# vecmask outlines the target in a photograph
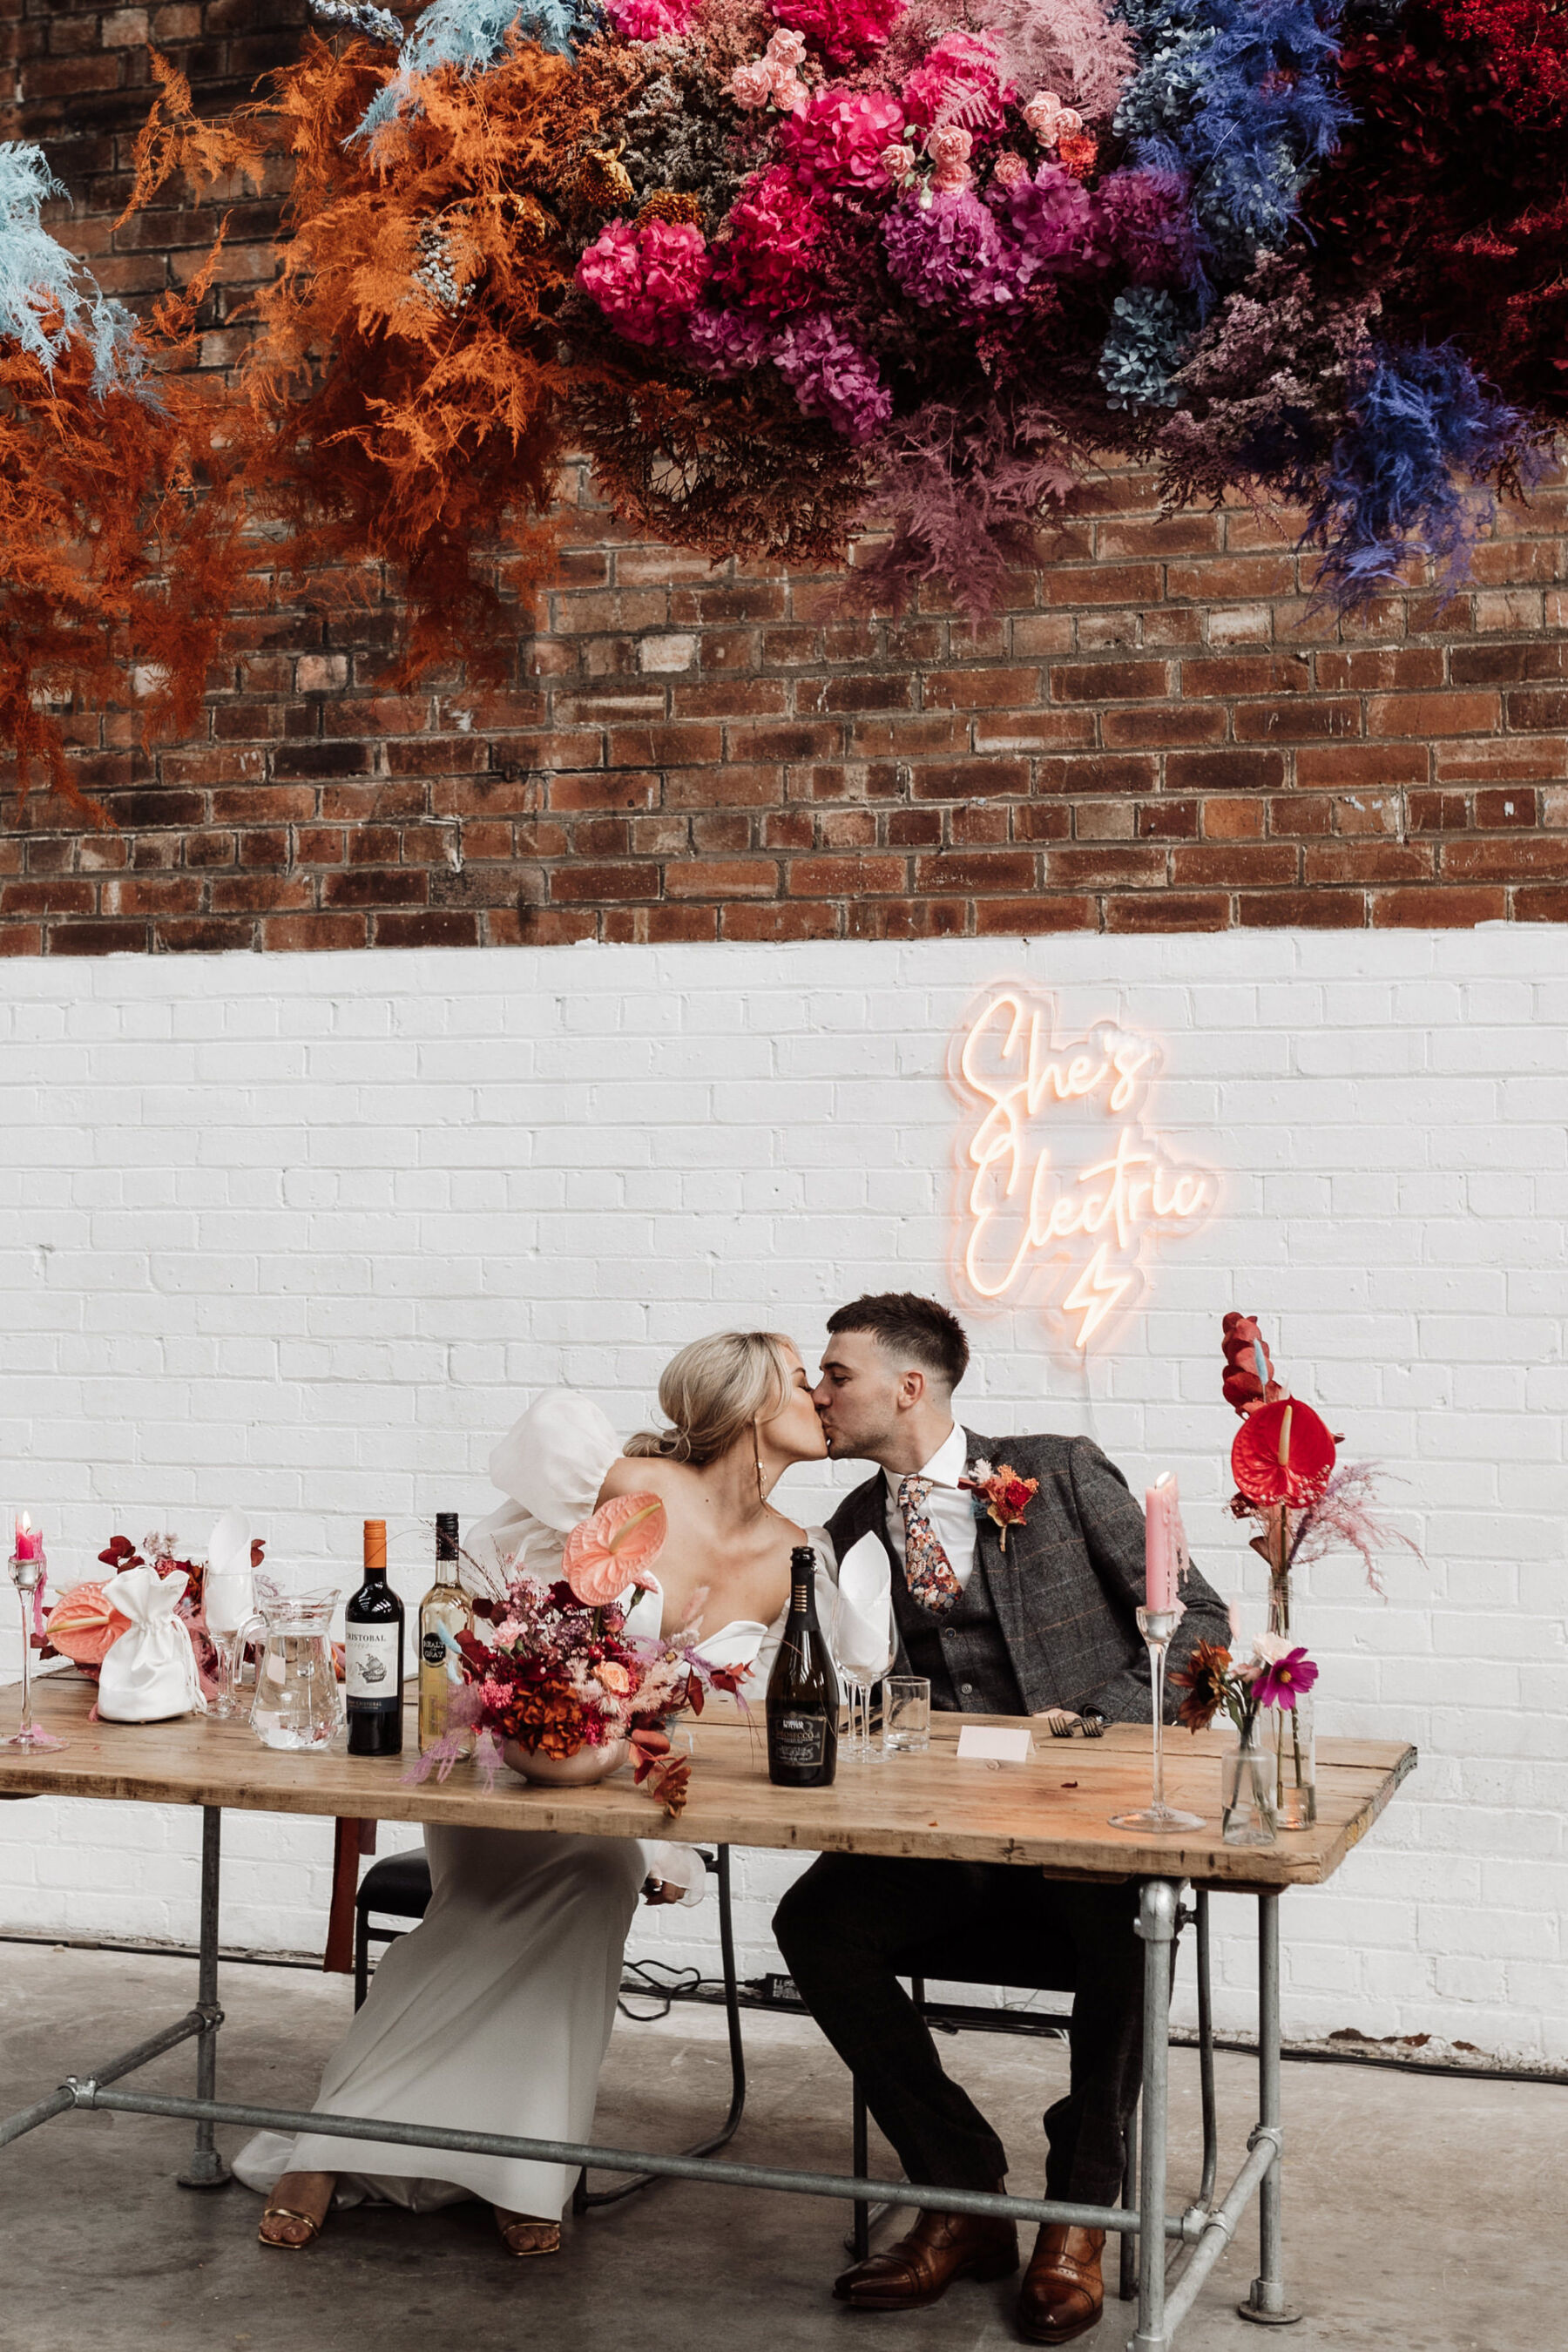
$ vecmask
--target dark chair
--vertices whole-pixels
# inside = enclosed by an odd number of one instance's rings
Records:
[[[384,1946],[407,1929],[372,1924],[374,1918],[417,1921],[425,1916],[432,1894],[428,1864],[423,1850],[387,1857],[374,1864],[359,1884],[355,1902],[354,1982],[356,2009],[363,2003],[368,1989],[370,1944],[374,1940]],[[732,2138],[745,2111],[746,2080],[733,1934],[730,1848],[721,1844],[714,1853],[703,1853],[706,1868],[717,1877],[721,1951],[731,2074],[731,2098],[726,2116],[716,2133],[683,2154],[695,2158],[714,2154]],[[584,2171],[574,2195],[574,2212],[617,2202],[647,2187],[659,2176],[643,2174],[609,2189],[590,2191]]]
[[[914,2003],[931,2029],[954,2034],[964,2029],[1066,2039],[1070,2017],[1070,1995],[1047,1979],[1026,1915],[988,1922],[983,1952],[969,1936],[921,1944],[917,1954],[905,1955],[896,1972],[909,1980]],[[1204,2156],[1199,2203],[1209,2204],[1215,2185],[1217,2157],[1209,1955],[1209,1918],[1206,1889],[1195,1894],[1200,2071]],[[1057,1992],[1064,2004],[1055,2011],[998,2009],[927,2000],[926,1984],[932,1981],[995,1985],[1008,1990]],[[853,2083],[853,2170],[858,2179],[868,2177],[868,2114],[858,2080]],[[847,2249],[858,2262],[868,2254],[870,2229],[888,2209],[857,2200]],[[1119,2294],[1123,2301],[1136,2296],[1137,2243],[1135,2232],[1121,2234]],[[1123,2207],[1135,2206],[1138,2193],[1137,2112],[1129,2123],[1121,2200]]]

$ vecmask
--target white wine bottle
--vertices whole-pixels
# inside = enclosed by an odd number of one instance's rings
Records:
[[[472,1633],[473,1612],[470,1600],[458,1580],[458,1514],[444,1511],[436,1517],[436,1582],[421,1601],[419,1620],[419,1748],[423,1755],[447,1735],[449,1699],[460,1678],[458,1665],[448,1643],[465,1633]],[[471,1753],[475,1738],[470,1728],[463,1744],[463,1754]]]
[[[833,1662],[816,1618],[815,1586],[816,1557],[810,1546],[791,1550],[791,1603],[783,1639],[770,1675],[765,1704],[770,1781],[776,1785],[796,1788],[826,1787],[835,1780],[838,1736],[839,1691]]]

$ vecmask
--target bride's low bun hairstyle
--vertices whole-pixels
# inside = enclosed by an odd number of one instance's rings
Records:
[[[679,1351],[660,1376],[658,1403],[671,1426],[661,1432],[640,1432],[627,1442],[623,1451],[627,1457],[655,1457],[704,1466],[726,1453],[758,1419],[770,1417],[783,1407],[792,1375],[784,1336],[769,1332],[721,1332],[695,1340]]]

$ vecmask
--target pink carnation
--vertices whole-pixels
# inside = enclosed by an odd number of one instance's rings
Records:
[[[686,31],[695,9],[696,0],[605,0],[607,16],[614,30],[626,40],[650,42]]]
[[[772,0],[774,16],[784,25],[799,28],[832,64],[846,65],[882,48],[893,26],[904,13],[908,0]]]
[[[693,226],[655,220],[636,230],[619,219],[609,224],[577,264],[576,280],[623,337],[634,342],[669,349],[679,342],[709,275],[709,256],[701,232]]]
[[[1042,90],[1035,95],[1022,110],[1025,122],[1043,145],[1054,145],[1062,136],[1075,133],[1082,130],[1082,118],[1076,109],[1066,105],[1053,90]]]
[[[824,223],[805,189],[787,168],[779,164],[750,179],[729,215],[730,238],[715,256],[715,278],[735,300],[773,318],[803,305],[813,286],[816,252],[823,236]]]
[[[754,110],[764,106],[772,94],[773,78],[768,66],[761,60],[736,66],[727,87],[729,93],[738,106],[746,110]]]
[[[954,31],[939,41],[903,85],[904,109],[910,121],[925,129],[940,123],[963,125],[972,132],[993,131],[1001,126],[1005,93],[997,55],[989,39]]]
[[[937,193],[952,193],[968,186],[972,178],[968,161],[973,146],[971,132],[958,126],[949,125],[934,129],[927,139],[926,151],[933,165],[931,186]]]
[[[1014,150],[1005,149],[997,153],[994,161],[992,177],[994,184],[1004,190],[1010,190],[1028,176],[1028,167],[1024,158]]]
[[[782,68],[792,71],[799,67],[805,55],[807,44],[800,31],[780,27],[773,32],[768,43],[764,56],[767,62]]]
[[[896,142],[882,151],[879,160],[889,180],[896,184],[903,182],[913,173],[916,162],[915,150],[908,144]]]
[[[902,112],[897,100],[876,91],[852,94],[819,93],[795,121],[781,129],[778,146],[804,186],[813,189],[883,189],[888,175],[882,159],[890,143],[897,142],[902,130]]]
[[[791,385],[803,414],[823,416],[836,432],[856,444],[871,439],[892,416],[892,395],[882,383],[875,361],[845,335],[829,315],[819,311],[791,324],[775,339],[772,355],[782,377]]]

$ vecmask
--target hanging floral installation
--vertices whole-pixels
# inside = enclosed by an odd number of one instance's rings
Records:
[[[278,275],[253,302],[256,335],[224,428],[248,507],[298,572],[384,565],[409,614],[399,667],[405,682],[457,656],[479,678],[505,671],[517,632],[514,595],[550,575],[564,457],[584,453],[599,491],[626,526],[711,556],[841,563],[858,541],[853,592],[885,606],[930,580],[978,613],[1039,557],[1036,528],[1095,465],[1118,457],[1153,465],[1171,503],[1239,494],[1302,509],[1323,597],[1342,611],[1365,606],[1424,558],[1455,583],[1498,493],[1521,491],[1543,468],[1568,402],[1568,19],[1555,0],[434,0],[407,29],[385,8],[317,0],[318,30],[258,103],[206,124],[169,68],[139,152],[138,204],[181,172],[195,186],[283,160],[290,186]],[[83,373],[105,331],[76,277],[30,247],[12,202],[1,351],[71,416],[47,428],[119,448],[142,523],[169,461],[135,440],[128,403],[157,415],[129,373]],[[62,552],[99,528],[63,489],[45,537]],[[99,488],[110,533],[128,530],[131,492]],[[62,583],[51,575],[39,607],[79,627]],[[37,438],[41,417],[17,404],[4,429]]]

